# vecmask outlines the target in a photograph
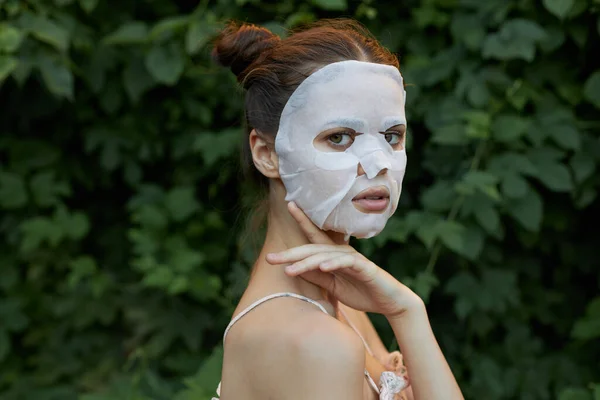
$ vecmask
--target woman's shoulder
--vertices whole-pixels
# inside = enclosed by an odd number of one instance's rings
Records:
[[[251,382],[253,392],[259,391],[269,395],[278,394],[282,398],[293,398],[297,394],[299,398],[317,398],[324,389],[330,394],[338,390],[330,387],[334,382],[336,386],[342,382],[348,386],[355,386],[360,393],[365,360],[363,343],[352,329],[316,307],[288,300],[284,306],[282,299],[280,304],[263,305],[242,319],[237,330],[231,329],[231,342],[226,345],[226,362],[230,362],[240,368],[246,382]],[[310,384],[310,388],[303,387]]]

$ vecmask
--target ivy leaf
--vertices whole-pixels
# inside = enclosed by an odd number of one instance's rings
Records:
[[[104,44],[111,45],[124,45],[144,43],[147,39],[149,30],[146,24],[140,21],[132,21],[126,23],[118,28],[117,30],[105,37],[102,41]]]
[[[314,4],[319,7],[326,10],[338,11],[342,11],[347,9],[347,1],[345,0],[312,0],[313,4]]]
[[[511,142],[520,138],[528,129],[531,123],[531,119],[520,117],[516,115],[502,115],[495,118],[494,122],[492,124],[492,132],[495,139],[501,142]]]
[[[82,9],[88,14],[89,14],[95,9],[97,5],[99,0],[79,0],[79,4]]]
[[[566,388],[561,391],[558,397],[558,400],[592,400],[591,394],[588,389],[578,388]]]
[[[14,57],[6,55],[0,54],[0,84],[19,66],[18,60]]]
[[[539,170],[537,176],[540,181],[547,187],[552,190],[558,192],[568,192],[573,188],[573,184],[571,176],[567,167],[562,164],[556,163],[549,163]]]
[[[529,187],[528,183],[521,175],[514,173],[507,173],[502,181],[501,186],[503,192],[507,197],[514,198],[518,198],[522,197],[526,194]]]
[[[0,207],[7,209],[17,209],[27,204],[28,196],[25,183],[22,177],[16,174],[7,172],[0,172]]]
[[[582,340],[592,340],[600,338],[600,297],[597,297],[589,303],[587,307],[585,316],[577,321],[574,326],[571,333],[572,337]]]
[[[123,84],[128,96],[132,103],[137,103],[143,94],[155,85],[155,81],[148,71],[142,59],[138,57],[134,57],[129,62],[123,72]]]
[[[238,147],[240,145],[241,135],[239,129],[230,129],[215,133],[208,132],[195,134],[196,138],[192,147],[193,147],[194,151],[200,152],[206,165],[211,166],[219,159],[233,153]]]
[[[10,352],[11,348],[11,342],[9,334],[4,329],[0,329],[0,362],[2,362]]]
[[[472,261],[477,260],[481,253],[483,249],[485,242],[485,236],[482,230],[478,226],[474,225],[470,225],[465,230],[464,228],[461,237],[461,242],[460,246],[452,250]]]
[[[172,217],[175,221],[182,221],[190,217],[195,211],[199,209],[199,204],[195,197],[195,192],[193,187],[177,187],[170,190],[167,194],[165,200],[165,204]]]
[[[561,125],[551,124],[553,125],[546,126],[545,130],[549,137],[550,137],[560,146],[565,149],[570,150],[579,150],[581,145],[581,135],[574,125],[566,124],[559,124]]]
[[[15,52],[21,44],[24,35],[20,30],[8,24],[4,23],[0,23],[0,52],[11,53]]]
[[[518,139],[520,138],[527,129],[530,124],[530,120],[512,115],[499,115],[494,121],[491,127],[491,131],[494,137],[497,141],[506,143],[511,142],[519,143]]]
[[[185,48],[188,55],[193,55],[198,53],[210,40],[220,27],[219,24],[208,21],[201,21],[195,20],[189,24],[185,38]]]
[[[431,186],[424,191],[421,199],[424,206],[428,210],[441,212],[442,211],[446,211],[450,209],[453,202],[456,197],[456,192],[454,189],[454,185],[452,182],[445,180],[438,180]]]
[[[467,144],[469,140],[466,134],[466,127],[462,124],[451,124],[446,126],[442,126],[433,130],[432,142],[445,145],[458,145]]]
[[[42,207],[56,205],[60,202],[60,197],[70,195],[71,191],[70,186],[65,181],[56,181],[55,176],[55,171],[51,170],[44,170],[34,175],[30,182],[30,186],[33,197],[36,204]]]
[[[66,52],[69,47],[69,43],[70,39],[68,31],[57,23],[42,16],[26,12],[21,17],[19,21],[22,28],[28,32],[34,37],[41,41],[49,44],[62,52]]]
[[[477,221],[487,232],[491,234],[495,234],[499,230],[500,226],[500,219],[499,214],[496,208],[490,203],[478,202],[477,208],[474,210],[474,214]]]
[[[447,293],[455,295],[456,299],[454,306],[456,314],[460,319],[465,319],[472,311],[479,300],[478,297],[478,293],[480,293],[480,285],[478,281],[471,273],[464,271],[460,271],[447,281],[444,291]]]
[[[537,192],[531,188],[524,197],[518,199],[507,201],[507,207],[508,213],[522,225],[526,229],[533,232],[538,232],[542,221],[543,211],[543,203],[541,198]]]
[[[74,79],[72,73],[64,64],[53,57],[42,57],[39,62],[40,71],[44,82],[47,88],[50,92],[58,97],[63,97],[73,101],[74,93]]]
[[[560,19],[564,19],[567,15],[573,6],[576,0],[543,0],[544,7],[551,13],[556,16]]]
[[[585,82],[583,92],[586,99],[593,104],[598,108],[600,108],[600,70],[593,73]]]
[[[176,83],[183,72],[185,63],[185,57],[179,46],[173,42],[167,45],[155,45],[146,56],[145,61],[145,65],[150,73],[156,81],[170,86]]]
[[[488,35],[484,42],[482,53],[484,58],[494,58],[504,60],[519,58],[532,62],[535,55],[535,45],[546,38],[546,33],[540,25],[533,21],[525,19],[516,18],[505,22],[502,26],[499,32]]]
[[[570,165],[576,182],[580,183],[584,181],[591,176],[594,172],[596,164],[594,160],[591,156],[586,153],[580,152],[575,153],[571,159]]]
[[[434,287],[438,286],[439,282],[438,278],[432,273],[428,271],[421,271],[412,279],[406,279],[408,286],[414,290],[416,294],[420,296],[426,304]]]

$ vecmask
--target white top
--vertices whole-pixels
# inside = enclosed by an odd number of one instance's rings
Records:
[[[379,396],[380,400],[394,400],[395,394],[400,392],[408,386],[408,382],[404,377],[396,375],[394,372],[388,371],[382,372],[380,382],[381,392],[380,390],[366,369],[365,368],[364,373],[370,385]],[[264,297],[252,303],[238,314],[228,325],[224,333],[223,342],[232,326],[244,316],[261,304],[272,299],[282,297],[292,297],[307,302],[316,306],[327,315],[330,315],[321,304],[314,300],[298,294],[289,292],[281,292],[272,294]],[[356,328],[345,315],[341,309],[340,309],[351,328],[357,333],[363,342],[367,351],[372,355],[374,355],[365,340]],[[217,395],[220,396],[220,392],[221,382],[217,389]],[[213,397],[212,400],[220,400],[217,398]]]

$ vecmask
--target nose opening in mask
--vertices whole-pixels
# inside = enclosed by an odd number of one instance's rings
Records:
[[[358,165],[358,175],[361,175],[361,170],[366,174],[369,179],[372,179],[377,176],[384,173],[391,168],[390,162],[386,156],[382,151],[376,151],[362,157]]]

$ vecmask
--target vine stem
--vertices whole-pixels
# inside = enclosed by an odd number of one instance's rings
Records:
[[[431,254],[425,269],[425,273],[431,274],[439,257],[442,246],[440,241],[436,239],[434,244],[434,248]],[[482,140],[477,147],[470,166],[468,172],[478,170],[485,147],[486,142]],[[449,221],[453,221],[456,217],[465,199],[465,195],[461,194],[454,202],[452,205],[446,220]]]

